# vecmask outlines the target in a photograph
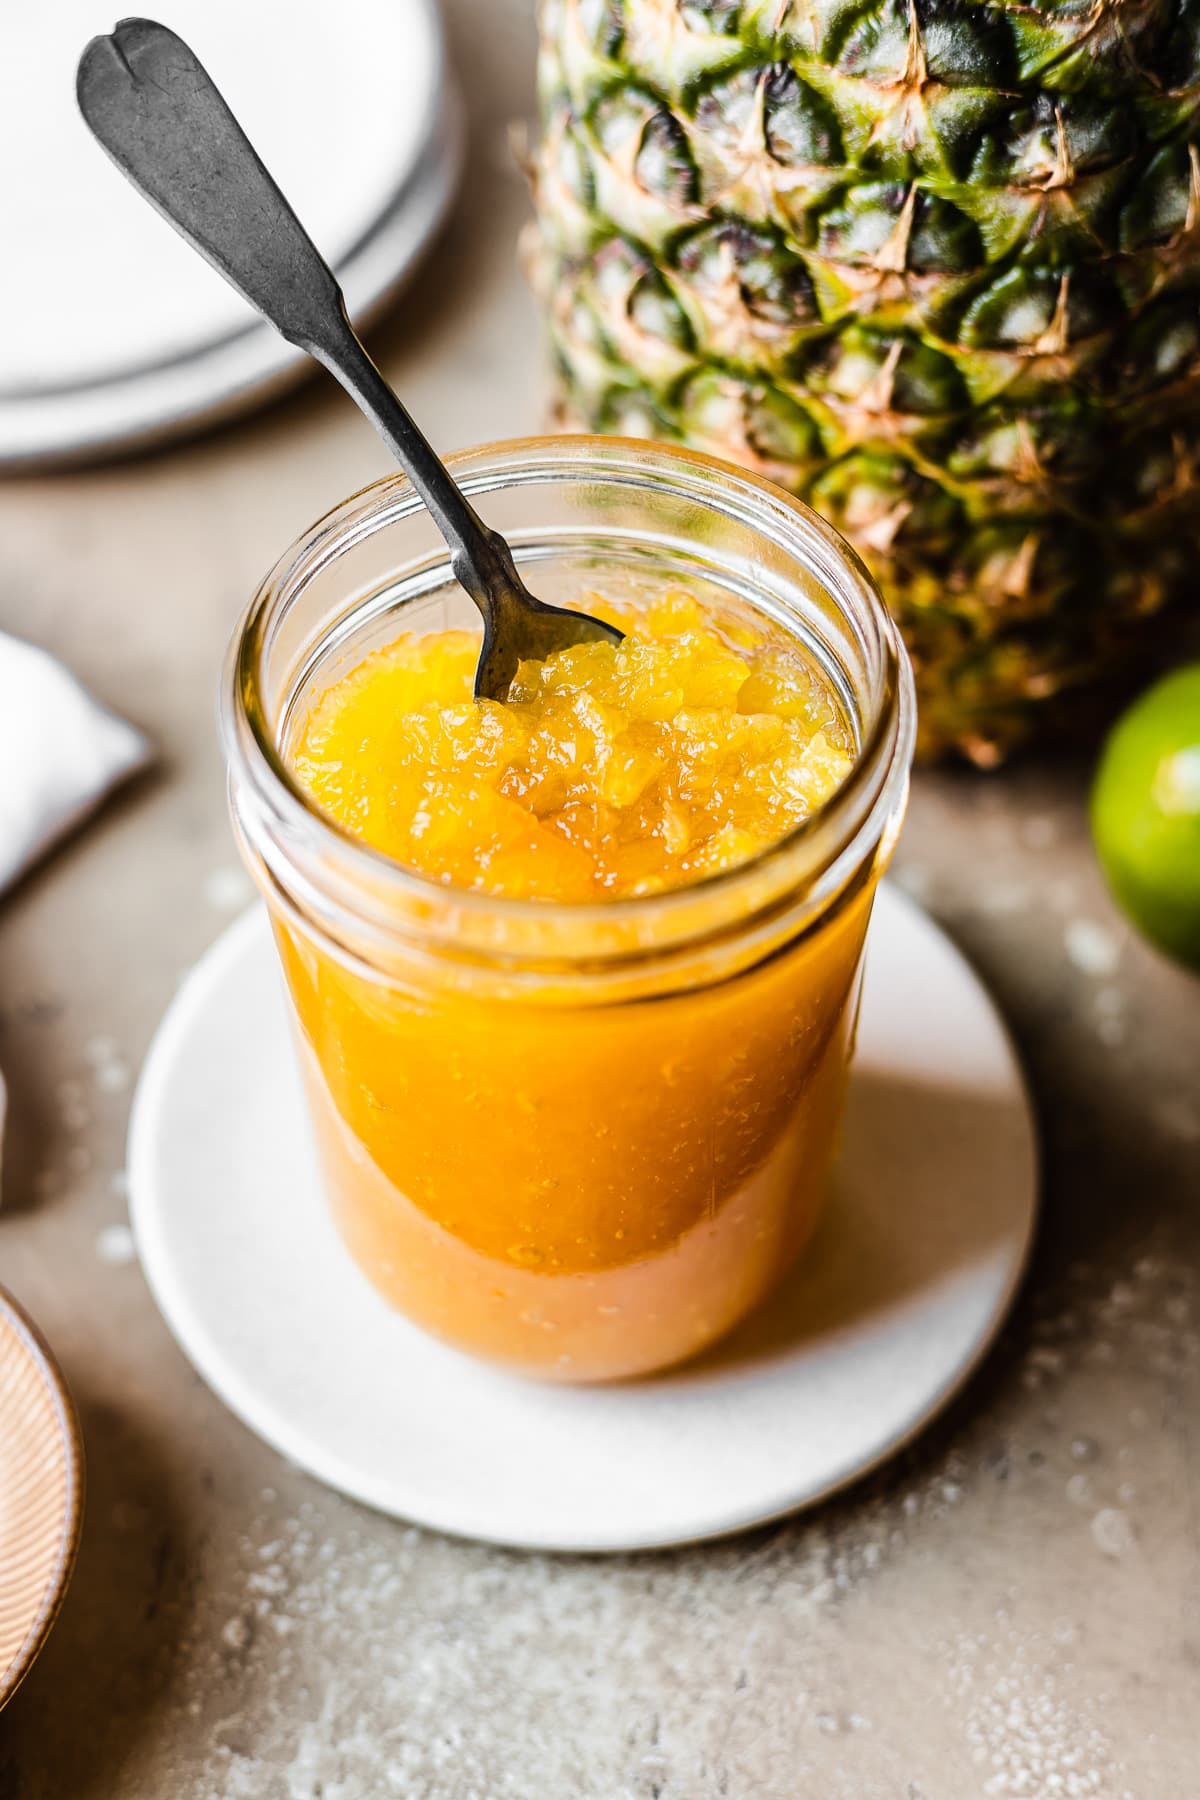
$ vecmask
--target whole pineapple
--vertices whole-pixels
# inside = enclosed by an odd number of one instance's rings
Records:
[[[873,567],[906,635],[917,668],[925,751],[954,747],[989,765],[1075,691],[1129,663],[1152,616],[1193,582],[1200,544],[1200,0],[543,0],[540,78],[544,129],[533,172],[539,216],[530,263],[547,307],[566,420],[589,429],[679,439],[754,467],[802,495],[849,536]]]

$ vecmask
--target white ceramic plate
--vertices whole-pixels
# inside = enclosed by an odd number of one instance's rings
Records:
[[[12,177],[0,184],[0,248],[7,274],[0,290],[0,464],[40,460],[141,443],[235,409],[305,368],[305,358],[277,335],[140,199],[91,138],[74,105],[74,70],[86,41],[116,22],[95,0],[57,0],[15,9],[0,62],[0,164]],[[343,283],[352,316],[362,320],[408,272],[444,212],[457,175],[460,146],[459,114],[447,81],[442,32],[433,0],[291,0],[286,10],[242,0],[163,0],[155,14],[192,43]]]
[[[1022,1075],[991,1001],[955,947],[914,904],[884,885],[873,924],[845,1146],[827,1218],[794,1278],[749,1323],[707,1356],[663,1377],[601,1388],[548,1387],[484,1367],[428,1338],[386,1307],[341,1247],[319,1193],[271,935],[258,909],[236,923],[201,961],[168,1010],[142,1075],[131,1128],[131,1202],[141,1262],[164,1315],[194,1366],[250,1428],[317,1477],[374,1507],[445,1531],[512,1545],[581,1551],[625,1550],[702,1539],[767,1520],[817,1500],[869,1469],[911,1438],[967,1379],[1002,1323],[1024,1266],[1036,1212],[1036,1137]]]

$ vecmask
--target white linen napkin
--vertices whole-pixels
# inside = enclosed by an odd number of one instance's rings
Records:
[[[45,651],[0,632],[0,894],[57,840],[79,824],[110,790],[149,762],[152,749],[141,733],[98,703],[68,670]],[[0,1076],[0,1154],[2,1158],[5,1092]]]
[[[82,820],[113,787],[149,762],[150,746],[141,733],[98,703],[64,666],[35,646],[0,632],[0,893],[53,844]]]

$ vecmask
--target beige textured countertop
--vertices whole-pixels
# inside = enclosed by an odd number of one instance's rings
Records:
[[[0,906],[0,1050],[14,1109],[0,1225],[0,1276],[36,1315],[57,1349],[81,1406],[89,1458],[87,1529],[73,1586],[46,1653],[0,1722],[1,1800],[700,1800],[966,1800],[993,1795],[1189,1800],[1200,1791],[1200,1424],[1200,989],[1128,936],[1101,887],[1084,832],[1082,767],[1028,764],[998,780],[946,773],[918,779],[899,872],[974,958],[1000,1000],[1031,1071],[1044,1129],[1045,1220],[1031,1279],[1005,1340],[952,1414],[879,1478],[810,1516],[707,1549],[596,1561],[498,1553],[377,1518],[284,1465],[222,1409],[172,1344],[130,1255],[120,1170],[133,1074],[174,985],[248,895],[228,835],[213,718],[216,671],[236,610],[277,551],[332,501],[384,470],[383,452],[351,407],[322,382],[250,424],[150,460],[0,486],[0,624],[47,644],[156,739],[158,770]],[[514,265],[513,238],[526,201],[503,146],[505,121],[529,108],[533,48],[524,4],[454,0],[450,20],[477,127],[464,195],[442,244],[374,345],[442,448],[536,428],[540,410],[536,320]]]

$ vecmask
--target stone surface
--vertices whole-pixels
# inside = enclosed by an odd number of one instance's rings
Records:
[[[502,1554],[376,1518],[291,1470],[222,1411],[175,1349],[129,1256],[121,1168],[132,1075],[176,981],[248,895],[227,831],[212,708],[216,673],[235,615],[258,576],[310,518],[385,468],[382,451],[350,406],[320,382],[256,421],[162,456],[0,488],[0,624],[50,646],[157,740],[161,767],[0,906],[0,1054],[14,1102],[0,1234],[0,1277],[35,1313],[56,1347],[80,1402],[89,1454],[88,1520],[75,1580],[47,1651],[0,1723],[2,1800],[683,1800],[967,1800],[994,1795],[1179,1800],[1195,1791],[1195,1698],[1200,1654],[1196,1420],[1200,1403],[1200,988],[1130,937],[1107,898],[1089,850],[1083,811],[1087,763],[1031,762],[999,777],[924,774],[917,782],[898,872],[974,958],[1003,1005],[1036,1087],[1045,1135],[1046,1217],[1027,1291],[1001,1346],[959,1404],[904,1460],[819,1513],[708,1549],[599,1561]],[[541,413],[537,326],[515,266],[513,239],[526,202],[505,150],[505,123],[529,107],[533,39],[523,6],[455,0],[450,19],[476,122],[468,185],[443,242],[373,347],[442,447],[535,429]]]

